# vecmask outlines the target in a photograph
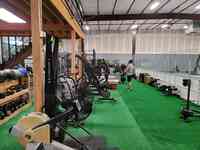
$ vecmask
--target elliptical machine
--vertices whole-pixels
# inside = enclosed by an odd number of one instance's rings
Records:
[[[190,98],[191,84],[191,80],[189,79],[183,79],[183,86],[188,87],[187,96],[186,106],[181,110],[181,118],[186,121],[188,118],[193,117],[200,117],[200,111],[193,109],[191,109],[190,104]]]

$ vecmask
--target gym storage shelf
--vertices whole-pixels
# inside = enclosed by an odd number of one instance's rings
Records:
[[[6,105],[7,104],[16,100],[17,97],[18,99],[18,97],[23,95],[27,93],[28,95],[29,93],[29,89],[24,89],[26,90],[23,90],[12,95],[8,96],[4,97],[6,98],[0,99],[0,106]]]
[[[9,116],[8,116],[2,120],[0,120],[0,126],[8,121],[12,118],[14,117],[21,112],[32,106],[32,103],[30,99],[29,102],[25,105],[17,110]]]
[[[19,108],[8,116],[7,115],[4,119],[0,120],[0,125],[4,124],[5,123],[9,120],[14,117],[21,112],[24,111],[24,110],[32,105],[32,103],[30,99],[31,97],[30,98],[30,92],[29,88],[22,90],[9,96],[7,96],[4,98],[0,99],[0,107],[4,107],[4,106],[9,104],[18,100],[17,98],[26,94],[28,94],[29,96],[28,101],[27,99],[27,104],[26,104],[20,108]]]

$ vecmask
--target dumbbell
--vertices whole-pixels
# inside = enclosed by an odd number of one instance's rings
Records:
[[[16,100],[15,105],[16,103],[16,108],[19,109],[20,107],[20,99]]]
[[[11,104],[12,106],[12,110],[13,112],[17,110],[18,108],[17,107],[17,103],[16,102],[12,102]]]
[[[3,107],[3,111],[6,117],[7,116],[8,116],[12,114],[11,109],[11,108],[10,104],[8,104]]]
[[[25,94],[20,97],[20,98],[22,101],[24,105],[27,104],[28,98],[29,100],[29,95],[27,94]]]
[[[3,111],[1,106],[0,109],[0,120],[4,119],[5,117],[5,113]]]
[[[18,93],[20,91],[23,90],[23,86],[21,85],[16,85],[15,88]]]
[[[6,94],[4,93],[0,93],[0,99],[2,99],[6,97]]]

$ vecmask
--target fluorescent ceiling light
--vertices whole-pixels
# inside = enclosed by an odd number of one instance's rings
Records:
[[[85,25],[85,28],[88,32],[90,29],[91,28],[87,25]]]
[[[196,6],[195,9],[200,9],[200,4]]]
[[[131,26],[131,29],[135,29],[139,26],[135,24]]]
[[[79,4],[79,8],[82,13],[83,11],[81,4],[80,6]]]
[[[152,4],[150,8],[150,10],[154,10],[156,8],[160,5],[160,2],[156,2]]]
[[[185,24],[184,29],[188,29],[188,26],[186,25]]]
[[[164,28],[167,28],[168,26],[169,25],[165,24],[160,27]]]
[[[14,14],[7,10],[3,8],[0,8],[0,20],[2,20],[9,23],[25,23],[27,22],[18,17]]]

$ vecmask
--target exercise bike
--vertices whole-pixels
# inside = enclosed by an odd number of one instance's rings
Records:
[[[76,82],[73,78],[62,75],[58,77],[57,88],[56,96],[60,103],[63,108],[67,110],[71,108],[72,107],[74,111],[74,118],[71,118],[71,122],[77,123],[82,121],[89,117],[89,116],[92,112],[92,103],[87,96],[83,94],[85,89],[82,89],[82,81]]]

